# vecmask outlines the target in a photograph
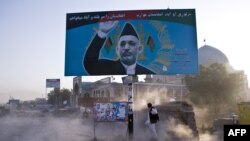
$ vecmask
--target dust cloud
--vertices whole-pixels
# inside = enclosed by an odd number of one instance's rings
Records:
[[[91,140],[93,137],[93,129],[89,127],[91,127],[91,123],[77,118],[58,118],[47,116],[49,117],[21,117],[11,116],[8,116],[0,118],[0,140],[3,141],[76,141]]]
[[[0,117],[0,140],[3,141],[93,141],[94,139],[97,141],[124,141],[128,140],[128,130],[126,122],[104,122],[94,123],[92,117],[87,118],[89,119],[84,119],[80,117],[55,117],[51,116],[39,117],[24,117],[10,116]],[[193,141],[192,131],[189,127],[179,123],[174,120],[176,119],[165,119],[162,116],[160,122],[156,126],[158,137],[158,141]],[[144,123],[146,120],[146,113],[143,113],[141,116],[137,113],[135,113],[134,118],[134,128],[133,141],[152,141],[152,135],[150,131]],[[200,141],[217,141],[215,136],[209,135],[211,134],[200,134]]]
[[[88,118],[84,118],[80,115],[74,116],[54,116],[45,114],[44,116],[37,116],[33,117],[27,116],[13,116],[11,115],[0,117],[0,141],[95,141],[124,141],[128,140],[128,129],[127,122],[94,122],[91,114]],[[173,92],[169,96],[169,91],[163,87],[159,87],[156,89],[149,87],[142,87],[141,88],[137,87],[134,88],[134,128],[133,141],[151,141],[153,136],[149,129],[145,124],[148,115],[147,103],[151,102],[154,106],[158,107],[170,102]],[[179,122],[174,118],[169,118],[168,113],[164,113],[159,110],[160,121],[156,125],[156,129],[158,136],[158,141],[220,141],[216,134],[200,132],[199,135],[199,139],[193,136],[193,130],[188,126]],[[205,123],[204,119],[206,115],[206,109],[194,108],[196,124]]]

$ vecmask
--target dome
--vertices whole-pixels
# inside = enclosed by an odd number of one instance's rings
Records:
[[[201,47],[200,47],[198,51],[198,54],[199,60],[198,60],[200,65],[208,66],[214,63],[224,64],[225,65],[229,64],[229,63],[228,59],[224,53],[217,49],[211,46],[205,45]]]

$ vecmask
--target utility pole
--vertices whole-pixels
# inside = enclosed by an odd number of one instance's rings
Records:
[[[123,80],[123,84],[127,86],[126,87],[127,92],[126,90],[128,97],[128,131],[127,129],[128,133],[128,139],[131,140],[132,140],[133,136],[133,130],[134,132],[133,128],[134,130],[133,125],[133,82],[134,78],[133,80],[134,75],[129,75],[127,76],[122,78]]]
[[[133,138],[133,85],[134,84],[130,83],[128,85],[128,126],[129,140]]]

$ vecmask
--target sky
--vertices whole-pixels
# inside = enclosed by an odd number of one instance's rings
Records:
[[[73,77],[64,77],[64,67],[66,28],[66,13],[90,12],[99,11],[139,10],[152,9],[196,9],[197,38],[198,48],[204,45],[204,39],[206,39],[206,44],[215,47],[224,53],[228,58],[231,65],[237,70],[243,70],[250,81],[250,64],[246,61],[250,60],[249,49],[250,17],[249,19],[250,7],[250,0],[208,0],[204,1],[198,0],[0,0],[0,83],[0,103],[6,103],[10,97],[22,100],[31,100],[37,98],[45,97],[45,93],[49,91],[46,88],[46,79],[61,78],[61,88],[73,89]],[[82,81],[94,81],[109,76],[85,76]],[[121,81],[121,75],[114,80]]]

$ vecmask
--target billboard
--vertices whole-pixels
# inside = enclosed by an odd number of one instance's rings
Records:
[[[86,75],[99,75],[150,74],[193,74],[198,72],[198,55],[197,40],[195,9],[167,9],[165,10],[144,10],[122,11],[91,12],[87,13],[68,13],[66,21],[66,35],[65,68],[65,76]]]
[[[115,122],[120,121],[122,122],[127,121],[128,113],[128,106],[127,102],[109,102],[105,103],[95,103],[94,106],[94,121],[99,122]]]
[[[60,88],[60,79],[46,79],[46,88]]]

